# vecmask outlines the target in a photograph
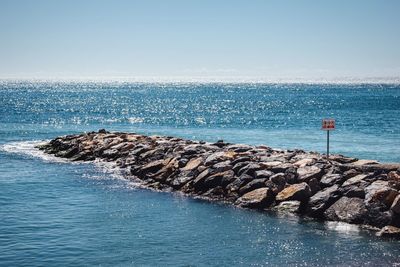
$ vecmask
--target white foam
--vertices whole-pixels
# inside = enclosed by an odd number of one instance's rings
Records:
[[[30,157],[38,158],[44,161],[49,162],[65,163],[74,164],[84,164],[93,163],[96,169],[100,172],[111,178],[116,179],[127,181],[130,187],[134,188],[141,187],[139,181],[135,181],[129,180],[123,175],[123,170],[116,165],[115,162],[108,162],[101,160],[97,159],[94,161],[89,161],[85,162],[81,161],[77,162],[74,162],[68,159],[62,158],[57,157],[51,154],[48,154],[36,148],[36,146],[44,144],[50,140],[45,140],[43,141],[28,141],[12,142],[0,145],[0,150],[8,153],[12,153]],[[94,179],[103,179],[101,175],[97,176],[90,175],[89,178]]]
[[[44,144],[49,141],[44,140],[46,141],[29,141],[11,142],[0,146],[0,150],[10,153],[16,153],[14,154],[24,155],[32,157],[40,158],[45,161],[58,162],[66,162],[67,160],[60,158],[56,157],[53,155],[44,153],[44,152],[40,150],[35,146]]]

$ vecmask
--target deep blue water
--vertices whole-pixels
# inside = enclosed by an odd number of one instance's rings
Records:
[[[369,233],[348,225],[312,222],[294,217],[281,217],[183,197],[176,194],[160,193],[139,189],[115,175],[108,169],[90,164],[69,164],[38,155],[32,148],[34,141],[47,139],[63,134],[95,130],[102,128],[151,134],[164,134],[211,141],[222,139],[227,141],[254,144],[265,144],[275,147],[325,151],[325,133],[320,130],[321,117],[334,117],[337,122],[337,130],[331,134],[331,151],[361,158],[377,159],[384,162],[400,162],[400,85],[324,85],[196,84],[52,83],[0,82],[0,266],[8,266],[151,265],[195,266],[268,265],[324,266],[329,265],[390,265],[400,262],[400,241],[378,239]]]

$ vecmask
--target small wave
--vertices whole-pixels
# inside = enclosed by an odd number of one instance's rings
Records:
[[[44,153],[44,152],[36,148],[37,144],[38,145],[44,144],[49,141],[22,141],[18,142],[11,142],[0,146],[0,150],[8,153],[12,153],[16,154],[29,156],[31,157],[40,158],[45,161],[58,162],[66,162],[67,160],[60,158],[56,157],[53,155]]]

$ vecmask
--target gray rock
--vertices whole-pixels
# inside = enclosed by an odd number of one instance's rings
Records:
[[[340,184],[344,179],[343,175],[339,174],[326,174],[321,178],[320,182],[323,187],[327,187],[331,186],[335,184]]]
[[[350,223],[363,223],[367,214],[367,210],[363,200],[359,198],[354,198],[342,197],[337,201],[330,207],[324,212],[324,215],[327,220],[338,221],[342,221]]]
[[[266,170],[257,170],[259,171],[255,171],[255,176],[257,179],[262,178],[268,178],[274,174],[270,171]]]
[[[232,169],[231,162],[230,160],[225,160],[227,161],[220,162],[214,165],[213,164],[213,168],[217,171],[215,172],[221,172],[226,171]]]
[[[326,188],[312,196],[309,200],[308,205],[308,212],[311,216],[316,217],[322,217],[324,211],[332,205],[336,200],[340,198],[339,189],[338,191],[339,187],[338,185],[334,185]]]

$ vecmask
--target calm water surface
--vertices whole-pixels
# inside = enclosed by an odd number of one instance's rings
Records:
[[[323,151],[325,147],[324,133],[320,129],[320,120],[324,117],[336,117],[338,129],[332,135],[332,151],[361,158],[371,158],[386,162],[400,162],[400,85],[310,85],[194,84],[188,85],[164,84],[92,83],[52,83],[0,82],[0,266],[78,266],[82,265],[121,266],[133,265],[138,266],[198,266],[213,265],[224,266],[239,265],[246,266],[283,265],[306,266],[347,265],[360,266],[392,265],[400,262],[400,241],[379,239],[368,233],[344,224],[310,222],[296,217],[275,216],[187,198],[174,194],[160,193],[139,189],[117,176],[109,169],[89,164],[69,164],[41,156],[31,147],[35,141],[52,138],[59,135],[103,128],[151,134],[165,134],[211,141],[222,139],[231,142],[268,145],[278,147]]]

